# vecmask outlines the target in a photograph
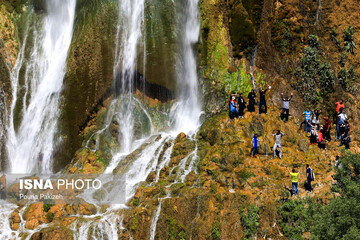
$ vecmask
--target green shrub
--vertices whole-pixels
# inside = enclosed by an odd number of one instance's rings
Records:
[[[354,36],[355,32],[352,26],[348,26],[344,31],[343,37],[344,41],[344,47],[347,52],[354,54],[354,47],[355,49],[357,48],[355,43],[354,40]]]
[[[48,212],[50,209],[54,204],[50,204],[46,203],[43,205],[43,208],[44,212]]]
[[[299,66],[296,71],[295,75],[298,79],[297,86],[298,91],[301,93],[305,101],[309,102],[313,102],[317,101],[321,98],[334,91],[335,77],[333,72],[329,63],[325,61],[320,59],[318,37],[314,35],[309,35],[308,42],[309,46],[305,48],[303,56],[300,60]]]
[[[341,44],[337,37],[338,35],[338,34],[335,28],[333,28],[330,32],[330,37],[332,41],[336,44],[336,46],[340,49],[342,48]]]
[[[238,170],[240,171],[236,172],[236,175],[238,179],[238,180],[241,184],[245,182],[248,179],[254,176],[256,176],[251,172],[244,170],[246,169],[241,169],[243,170]]]
[[[346,62],[347,58],[347,53],[346,52],[342,52],[339,63],[341,67],[345,67]]]
[[[242,210],[241,219],[241,221],[244,233],[244,239],[252,239],[257,232],[258,231],[259,223],[259,217],[260,219],[259,212],[259,208],[256,206],[252,204],[250,205],[249,205],[247,209],[247,213],[246,214],[245,209]]]
[[[333,179],[337,180],[338,186],[341,196],[331,200],[330,204],[323,206],[314,216],[314,220],[311,229],[312,239],[317,240],[327,240],[344,239],[348,240],[353,239],[359,239],[360,227],[360,187],[359,183],[360,179],[360,155],[356,154],[348,153],[341,158],[342,168],[336,168],[336,173]]]
[[[286,201],[280,206],[278,211],[280,216],[280,225],[284,235],[290,239],[302,239],[302,234],[308,231],[313,223],[313,215],[318,211],[319,205],[314,203],[311,199],[290,200]]]
[[[220,240],[221,238],[220,239],[221,235],[221,225],[219,221],[215,221],[215,222],[212,227],[211,235],[213,240]]]
[[[344,69],[346,68],[341,68],[338,73],[338,81],[344,90],[349,92],[354,93],[356,89],[355,89],[354,85],[356,78],[356,74],[352,65],[349,69],[349,70]]]
[[[54,218],[54,213],[50,212],[46,214],[46,219],[49,221],[47,222],[52,222]]]
[[[309,35],[308,40],[308,45],[312,48],[318,48],[319,46],[318,37],[315,35]]]

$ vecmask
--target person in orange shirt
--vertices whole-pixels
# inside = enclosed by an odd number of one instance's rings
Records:
[[[344,105],[342,98],[340,101],[335,103],[336,105],[336,111],[338,115],[340,112],[341,107],[343,110],[345,108]]]

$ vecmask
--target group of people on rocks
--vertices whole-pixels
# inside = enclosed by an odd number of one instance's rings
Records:
[[[319,148],[324,149],[326,148],[326,141],[331,142],[331,131],[332,123],[330,117],[328,116],[323,117],[323,123],[320,117],[322,110],[316,109],[311,111],[308,107],[303,113],[305,120],[300,126],[305,125],[305,130],[310,136],[310,144],[318,145]],[[335,103],[336,109],[333,119],[333,121],[336,125],[335,136],[335,140],[340,142],[339,147],[345,145],[345,149],[349,149],[351,140],[350,135],[350,127],[343,100],[341,100]],[[244,98],[242,93],[232,93],[230,97],[230,110],[229,115],[230,119],[239,118],[243,118],[246,107],[248,112],[255,112],[256,98],[255,90],[253,89],[248,95],[248,105]],[[283,121],[287,122],[289,118],[290,102],[293,96],[292,92],[289,97],[281,93],[282,105],[282,109],[280,117]],[[279,129],[277,132],[273,134],[275,141],[273,148],[273,157],[278,156],[281,160],[282,154],[282,147],[281,140],[284,135]],[[269,86],[265,89],[259,89],[260,100],[259,103],[259,115],[263,113],[267,114],[267,105],[265,96],[266,92],[272,88]],[[309,192],[313,191],[312,190],[311,182],[314,181],[315,176],[313,171],[307,163],[306,168],[306,180],[305,189]],[[290,173],[292,180],[292,193],[296,196],[298,193],[298,175],[300,174],[293,169]],[[259,140],[256,132],[252,138],[252,143],[251,156],[254,157],[259,154]]]
[[[246,105],[247,103],[244,98],[242,93],[237,94],[233,92],[230,97],[229,108],[230,109],[229,114],[230,119],[238,118],[242,118],[244,115],[246,107],[248,112],[255,112],[256,98],[256,94],[254,89],[252,89],[248,95],[248,105]],[[263,113],[267,114],[266,92],[271,89],[271,86],[269,86],[265,89],[259,89],[259,94],[260,98],[259,105],[259,114]]]
[[[302,113],[305,115],[305,131],[310,134],[310,144],[317,144],[320,149],[325,149],[326,145],[326,141],[331,142],[331,120],[329,116],[325,116],[323,119],[325,124],[320,125],[320,118],[321,110],[315,110],[311,111],[308,107],[307,110]],[[339,140],[340,142],[339,147],[345,145],[345,149],[349,149],[351,140],[350,135],[350,127],[347,115],[346,116],[343,100],[338,101],[340,102],[336,102],[336,110],[334,116],[334,120],[336,124],[335,141]]]
[[[300,125],[304,124],[306,133],[310,134],[310,144],[318,145],[319,148],[324,149],[326,148],[326,141],[331,142],[331,120],[329,116],[323,117],[324,123],[320,125],[320,116],[323,111],[316,109],[312,111],[308,108],[303,113],[305,116],[305,121]],[[349,149],[351,140],[350,135],[350,127],[345,110],[343,99],[336,103],[336,111],[334,115],[334,120],[336,124],[335,140],[339,140],[340,142],[339,147],[345,145],[345,149]],[[253,88],[248,95],[248,106],[244,98],[242,93],[237,93],[239,94],[232,93],[230,97],[229,108],[230,109],[229,114],[230,119],[239,118],[243,118],[246,107],[249,112],[254,112],[256,103],[256,94]],[[281,93],[282,103],[282,111],[280,116],[283,121],[287,122],[289,118],[290,102],[292,100],[293,94],[292,92],[288,97]],[[259,114],[263,113],[267,114],[267,104],[265,96],[266,92],[272,88],[269,86],[265,89],[259,89],[260,100],[259,103]],[[277,147],[279,150],[279,157],[281,158],[282,153],[280,140],[282,135],[277,133],[275,133],[276,142],[274,146],[274,157]],[[258,140],[256,133],[252,139],[252,156],[258,155]]]

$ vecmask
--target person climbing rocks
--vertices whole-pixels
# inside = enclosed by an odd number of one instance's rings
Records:
[[[345,108],[342,98],[340,101],[335,103],[336,105],[336,113],[339,114],[340,112],[341,107],[342,109],[346,109]]]
[[[315,144],[317,144],[318,140],[318,136],[317,127],[313,125],[311,130],[310,137],[310,145]]]
[[[296,169],[292,169],[292,173],[291,171],[290,173],[292,180],[292,185],[294,196],[298,195],[299,191],[298,190],[298,179],[299,173],[294,170]]]
[[[259,143],[258,135],[255,133],[252,139],[252,157],[256,157],[254,156],[258,154],[259,146],[258,141]]]
[[[275,142],[273,148],[273,157],[275,158],[276,154],[276,150],[278,147],[279,151],[279,157],[281,160],[282,156],[282,151],[281,140],[283,135],[284,137],[284,133],[283,133],[279,130],[276,131],[278,132],[272,135],[275,136]]]
[[[310,108],[307,108],[306,112],[305,110],[303,114],[305,115],[305,131],[308,133],[310,133],[311,129],[311,119],[312,111],[311,113]]]
[[[259,116],[262,112],[263,113],[267,114],[267,106],[265,94],[266,94],[267,90],[270,90],[271,88],[271,86],[269,86],[265,89],[259,89],[260,98],[259,111]]]
[[[255,108],[256,100],[255,102],[256,94],[254,89],[252,89],[250,93],[249,92],[248,97],[249,103],[247,107],[249,112],[255,112]]]
[[[293,92],[292,94],[291,92],[290,99],[287,95],[284,99],[284,93],[281,93],[281,95],[283,103],[283,107],[281,115],[281,119],[286,121],[285,122],[289,121],[288,120],[289,114],[289,105],[291,100],[293,96]]]
[[[345,109],[345,106],[343,101],[341,98],[341,100],[335,103],[336,107],[336,110],[333,116],[333,122],[337,122],[337,118],[339,114],[340,114],[342,109]]]
[[[239,93],[238,101],[237,102],[239,110],[239,117],[243,117],[245,108],[246,108],[246,103],[242,93]]]
[[[231,120],[233,120],[233,119],[238,117],[239,113],[236,107],[235,96],[231,96],[230,107],[229,115]]]
[[[313,190],[311,184],[312,181],[314,181],[314,175],[313,171],[310,167],[309,164],[306,164],[306,170],[307,184],[307,188],[308,192],[311,192]]]
[[[317,127],[316,131],[317,130],[319,130],[320,122],[320,118],[321,110],[315,109],[317,110],[313,110],[313,112],[312,125]]]
[[[331,121],[329,117],[324,117],[325,122],[323,134],[324,134],[324,138],[328,141],[331,142],[331,133],[330,135],[331,127]]]
[[[343,124],[344,126],[345,121],[347,120],[347,116],[344,109],[341,108],[340,111],[340,113],[337,118],[336,131],[335,140],[340,139],[340,136],[342,135],[342,131],[341,133],[340,128]]]
[[[339,138],[340,139],[340,143],[339,147],[343,146],[341,145],[346,145],[347,139],[349,137],[350,131],[350,126],[347,120],[346,119],[343,125],[345,127],[343,127],[344,129],[341,134]]]
[[[321,126],[319,131],[318,134],[318,147],[321,149],[325,149],[325,140],[323,136],[323,132],[324,132],[323,126]]]

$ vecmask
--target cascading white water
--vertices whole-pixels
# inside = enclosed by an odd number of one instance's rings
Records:
[[[67,55],[72,37],[76,0],[47,0],[47,6],[46,15],[43,20],[42,29],[34,32],[34,45],[31,54],[25,67],[25,74],[24,85],[20,87],[19,70],[24,59],[23,53],[20,53],[14,72],[11,73],[12,89],[12,95],[13,99],[8,127],[7,145],[8,157],[10,164],[12,173],[51,172],[52,168],[52,156],[55,146],[58,141],[55,137],[57,130],[57,122],[59,115],[59,99],[65,73]],[[14,125],[16,110],[21,105],[21,121],[18,128]],[[22,94],[21,88],[25,88],[25,94]]]
[[[318,8],[316,14],[316,23],[317,25],[319,21],[319,17],[321,12],[322,3],[321,0],[318,0]]]
[[[114,68],[114,76],[116,78],[116,91],[120,94],[119,97],[120,106],[117,110],[116,118],[120,125],[119,129],[120,133],[119,139],[120,143],[121,152],[130,152],[134,138],[134,120],[133,111],[134,105],[133,86],[135,75],[137,59],[138,47],[142,38],[142,30],[144,19],[144,0],[119,0],[119,19],[117,27],[116,46],[116,52]]]
[[[174,130],[178,132],[181,131],[188,133],[195,131],[199,127],[201,111],[202,111],[199,95],[198,86],[197,63],[193,47],[199,41],[200,26],[198,8],[198,0],[186,0],[184,9],[185,13],[185,23],[183,27],[184,35],[183,33],[182,45],[181,62],[179,65],[178,82],[179,94],[178,101],[172,112],[172,118],[175,123]]]

